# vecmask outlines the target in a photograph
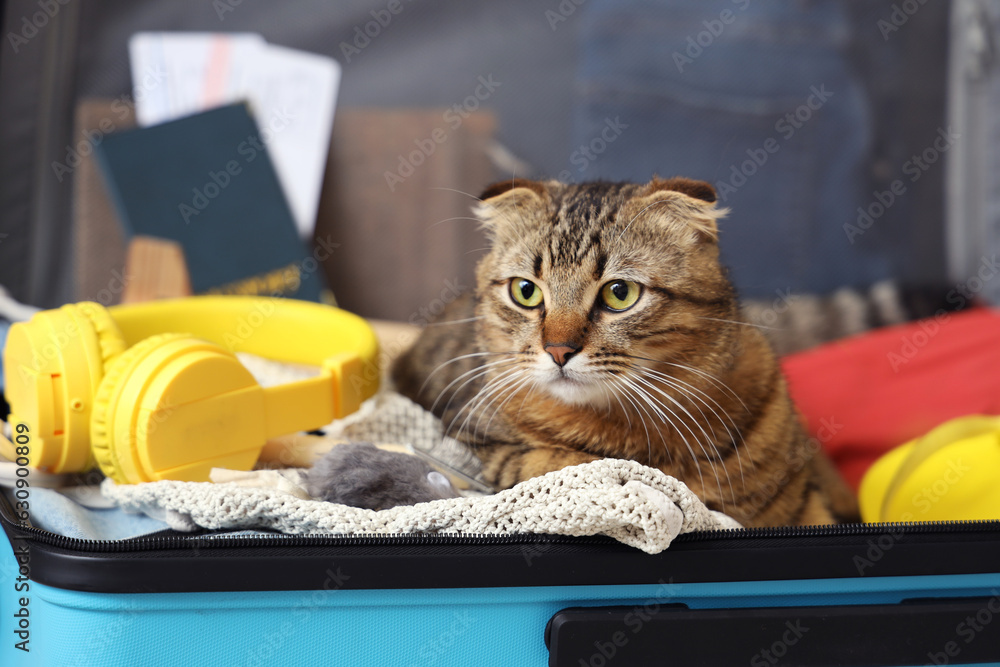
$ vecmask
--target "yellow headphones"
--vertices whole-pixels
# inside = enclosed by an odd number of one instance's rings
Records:
[[[1000,416],[971,415],[950,420],[938,426],[922,437],[899,446],[884,455],[866,472],[859,489],[859,503],[863,520],[867,522],[910,521],[1000,520],[1000,485],[997,480],[1000,469]]]
[[[372,328],[361,318],[330,306],[287,299],[225,296],[205,296],[107,308],[89,301],[35,314],[29,322],[13,324],[8,334],[3,361],[11,424],[28,425],[28,465],[52,473],[84,471],[97,463],[106,475],[123,484],[165,479],[206,481],[211,467],[251,468],[268,438],[322,426],[353,411],[378,389],[377,344]],[[286,362],[320,366],[319,376],[263,389],[233,354],[236,350]]]

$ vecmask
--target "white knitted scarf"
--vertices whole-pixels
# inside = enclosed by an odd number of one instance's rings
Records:
[[[119,486],[106,479],[101,492],[127,510],[162,514],[174,528],[240,529],[261,528],[302,535],[382,535],[415,533],[477,535],[532,533],[575,536],[606,535],[652,554],[664,550],[678,534],[696,531],[740,528],[736,520],[708,509],[682,482],[659,471],[629,460],[605,459],[559,470],[521,483],[512,488],[488,496],[447,499],[377,511],[300,498],[288,492],[270,488],[246,488],[239,485],[168,481]]]

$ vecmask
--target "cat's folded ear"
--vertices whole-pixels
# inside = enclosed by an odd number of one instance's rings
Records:
[[[716,221],[728,214],[728,209],[720,209],[715,206],[717,198],[714,188],[707,182],[680,177],[665,179],[655,177],[638,194],[638,203],[642,210],[661,215],[673,224],[684,224],[698,234],[701,238],[714,242],[718,241],[718,229]]]
[[[517,178],[513,178],[494,183],[487,187],[479,198],[484,202],[491,200],[495,200],[499,201],[502,196],[510,194],[517,196],[522,196],[527,193],[517,192],[522,189],[525,189],[544,199],[548,197],[548,192],[544,184],[539,182],[526,179]]]
[[[482,193],[479,204],[474,207],[474,212],[491,234],[496,234],[500,228],[515,228],[533,218],[545,210],[550,199],[549,191],[542,182],[514,178],[492,184]]]

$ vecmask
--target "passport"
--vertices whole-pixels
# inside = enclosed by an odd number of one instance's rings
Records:
[[[283,296],[320,302],[323,289],[321,267],[299,236],[290,209],[256,123],[244,103],[217,108],[153,126],[106,135],[94,152],[127,237],[142,235],[175,241],[181,245],[194,294],[212,293]],[[281,132],[280,124],[271,123],[266,132]]]

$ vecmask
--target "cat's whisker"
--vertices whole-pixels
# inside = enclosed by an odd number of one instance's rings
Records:
[[[506,405],[524,386],[530,378],[525,378],[523,373],[518,380],[510,390],[508,397],[503,400],[494,410],[487,423],[484,433],[489,433],[491,424],[495,417]],[[536,379],[531,382],[536,382]],[[477,424],[477,431],[478,429],[478,422]]]
[[[702,434],[708,444],[714,447],[712,439],[694,416],[676,399],[638,375],[632,375],[635,381],[655,391],[667,399],[685,414],[695,425]],[[669,412],[685,427],[699,447],[707,460],[711,462],[711,457],[702,442],[688,423],[668,406],[657,400],[644,388],[644,392],[650,400]],[[717,467],[713,465],[712,468],[715,474],[717,484],[719,488],[720,498],[724,495],[718,473]],[[732,492],[731,482],[730,487]]]
[[[706,442],[712,449],[718,458],[720,464],[722,464],[722,456],[716,443],[716,439],[708,434],[702,425],[682,404],[669,394],[640,376],[635,379],[645,384],[669,400],[687,415],[695,424],[704,436]],[[722,467],[725,472],[727,479],[727,483],[730,489],[731,495],[735,502],[736,495],[732,485],[731,477],[727,468],[723,463]],[[698,411],[706,422],[709,421],[707,417],[695,402],[694,406]],[[673,387],[689,398],[693,397],[681,388],[675,386]],[[713,465],[718,483],[718,466]],[[703,451],[707,458],[708,452],[702,447]],[[722,493],[720,482],[720,496]]]
[[[464,403],[450,420],[445,429],[445,433],[461,441],[464,430],[465,421],[463,420],[457,431],[452,434],[456,424],[463,415],[463,413],[470,413],[475,410],[483,391],[491,386],[489,379],[470,400]]]
[[[522,369],[516,368],[505,369],[497,377],[490,380],[484,385],[473,399],[463,407],[452,421],[449,427],[457,420],[461,413],[467,409],[467,413],[457,433],[459,434],[463,433],[470,419],[481,407],[485,405],[504,383],[508,381],[510,377]],[[472,433],[473,439],[478,433],[478,431]]]
[[[512,390],[506,398],[494,407],[493,413],[487,423],[487,427],[485,433],[489,433],[489,425],[497,411],[503,407],[506,403],[514,394],[513,387],[516,387],[528,371],[525,369],[517,369],[505,383],[497,388],[492,395],[497,399],[509,390]],[[474,431],[474,435],[478,435],[480,431],[480,427],[485,411],[482,411],[477,419]]]
[[[466,318],[457,320],[453,320],[440,322],[431,322],[425,326],[439,326],[466,323],[477,321],[485,318],[485,316],[478,316],[476,317]]]
[[[711,382],[721,389],[726,392],[739,402],[746,412],[751,413],[748,407],[739,396],[739,395],[721,380],[703,370],[684,364],[680,364],[668,361],[655,359],[636,355],[622,354],[621,356],[634,359],[664,364],[698,375]]]
[[[719,379],[703,370],[688,365],[669,362],[661,362],[666,364],[698,375],[708,380],[737,400],[743,408],[746,413],[750,414],[751,410],[736,392]],[[745,447],[752,471],[756,472],[756,466],[751,448]],[[740,432],[741,441],[743,439],[742,430]],[[733,421],[734,429],[736,423]],[[746,444],[744,439],[744,445]]]
[[[664,424],[669,424],[677,434],[684,440],[687,446],[687,439],[678,427],[676,422],[671,417],[675,418],[686,428],[693,438],[697,441],[697,437],[693,430],[675,413],[667,406],[658,401],[645,389],[636,382],[637,380],[648,385],[637,376],[628,377],[623,375],[622,380],[632,387],[636,394],[641,399],[654,410]],[[696,464],[699,468],[700,475],[700,462],[695,458]],[[666,410],[670,417],[663,411]]]
[[[724,319],[698,316],[693,316],[697,319],[747,326],[754,327],[760,329],[779,331],[783,331],[786,329],[782,327],[771,327],[763,325],[742,321]]]
[[[704,404],[709,407],[705,400],[709,401],[725,415],[735,430],[737,428],[735,423],[728,413],[717,401],[704,391],[693,385],[678,378],[663,372],[636,365],[632,367],[642,372],[671,383],[676,383],[700,395],[704,399],[699,399]],[[725,421],[723,421],[716,412],[716,416],[725,427]],[[741,439],[743,434],[740,434]]]
[[[740,451],[742,447],[737,443],[736,438],[725,421],[705,400],[696,395],[690,390],[682,386],[676,385],[670,378],[665,377],[656,379],[670,386],[693,401],[701,402],[716,418],[725,431],[736,454],[743,492],[747,492],[745,474]],[[708,421],[707,417],[696,402],[695,406],[703,417]],[[742,433],[736,428],[739,439],[743,441]],[[713,441],[713,446],[718,454],[718,447]],[[691,387],[695,391],[701,392],[697,388]],[[725,414],[725,410],[719,406],[719,408]],[[708,397],[714,404],[714,400]],[[650,369],[643,369],[647,371]]]
[[[469,401],[464,404],[450,421],[448,427],[449,431],[465,409],[474,409],[476,403],[485,391],[492,387],[497,380],[503,377],[507,374],[516,370],[516,364],[511,368],[501,369],[500,375],[495,378],[487,380],[484,384]],[[495,369],[487,368],[485,369],[479,369],[481,372],[471,378],[467,379],[459,389],[454,392],[446,405],[442,414],[446,414],[451,402],[461,389],[470,382],[487,375]]]
[[[653,414],[642,404],[650,405],[660,418],[661,422],[666,425],[668,424],[673,430],[682,440],[691,453],[692,458],[695,462],[699,476],[701,476],[700,464],[695,456],[687,440],[677,427],[674,421],[663,412],[649,396],[625,376],[620,376],[620,378],[629,387],[636,398],[637,403],[650,418],[650,420],[654,420]],[[663,446],[664,451],[668,454],[668,458],[672,464],[672,454],[670,446],[666,442],[662,429],[657,429]]]
[[[528,398],[538,385],[538,381],[537,378],[533,380],[531,385],[525,395],[519,407],[514,420],[515,424],[519,420],[520,414]]]
[[[427,384],[435,374],[450,364],[466,359],[474,357],[495,356],[516,356],[518,353],[504,352],[500,353],[484,352],[475,352],[458,356],[451,359],[440,364],[427,375],[418,392],[418,395],[422,394]]]
[[[468,216],[457,216],[449,218],[443,219],[428,226],[428,229],[444,223],[449,221],[466,220],[475,222],[481,224],[481,220],[477,218]]]
[[[523,369],[515,369],[515,372],[509,373],[503,381],[498,383],[491,389],[489,393],[484,395],[482,400],[478,404],[475,410],[478,414],[475,426],[472,432],[472,437],[475,438],[479,436],[482,419],[491,404],[498,408],[500,407],[495,403],[507,390],[518,383],[527,371]],[[473,411],[470,411],[466,419],[467,422],[473,415]]]
[[[698,445],[705,457],[710,460],[707,452],[695,433],[684,421],[683,419],[667,406],[655,400],[649,392],[630,380],[626,380],[633,386],[635,390],[657,413],[665,424],[669,424],[681,439],[688,450],[695,465],[702,488],[706,488],[700,458],[696,455],[687,438],[671,417],[676,418],[685,428]],[[717,485],[719,486],[720,496],[722,496],[721,486],[717,472],[715,472]],[[667,411],[671,416],[664,414],[663,410]]]
[[[653,465],[652,448],[651,440],[648,429],[645,422],[645,419],[639,409],[639,407],[632,398],[628,389],[620,384],[619,378],[612,378],[611,381],[622,389],[622,392],[628,402],[636,409],[636,413],[639,418],[645,432],[647,441],[648,459],[649,465]],[[661,441],[663,441],[665,451],[669,454],[669,450],[661,432]]]
[[[479,365],[459,375],[445,386],[438,395],[431,407],[432,413],[440,400],[455,383],[461,381],[464,377],[482,370],[482,374],[488,373],[490,369],[498,366],[518,363],[518,359],[503,359]],[[469,382],[466,381],[451,394],[452,399]],[[450,400],[446,406],[444,412],[450,407]],[[472,377],[469,381],[474,380],[478,375]]]
[[[618,237],[617,241],[620,242],[622,237],[626,233],[628,229],[640,215],[650,208],[657,205],[667,203],[666,200],[657,200],[644,208],[635,215],[629,222],[625,227]]]
[[[630,431],[632,427],[631,420],[625,407],[617,393],[611,387],[610,382],[602,378],[602,382],[608,391],[618,402],[626,419]],[[610,400],[609,402],[609,409],[610,407]]]
[[[479,197],[471,194],[457,189],[445,187],[441,187],[436,186],[428,189],[447,191],[453,192],[464,195],[479,202],[484,201]]]
[[[477,369],[479,372],[465,380],[451,395],[445,405],[441,412],[442,415],[446,415],[450,409],[451,405],[454,400],[469,383],[476,381],[488,375],[493,369],[485,368],[487,369]]]
[[[643,372],[651,375],[672,386],[679,391],[700,402],[713,413],[725,430],[736,453],[741,477],[741,482],[746,493],[745,476],[740,449],[746,448],[746,443],[741,430],[736,426],[735,422],[725,409],[708,394],[694,386],[677,378],[655,370],[639,366],[634,366]],[[729,421],[729,426],[719,414],[705,399],[713,404]],[[736,432],[736,437],[729,428],[730,424]],[[755,471],[755,465],[751,456],[750,463]],[[740,442],[737,444],[737,435]],[[693,392],[701,396],[696,396]]]
[[[605,406],[605,414],[607,418],[611,418],[613,406],[610,399],[613,392],[611,392],[606,382],[602,378],[597,378],[600,385],[606,405]],[[624,414],[624,407],[622,407],[623,412]]]

